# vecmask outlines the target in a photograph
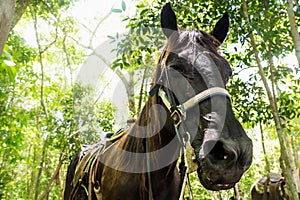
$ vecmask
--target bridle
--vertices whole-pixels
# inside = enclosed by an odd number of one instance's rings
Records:
[[[183,103],[175,106],[173,105],[172,104],[163,88],[160,87],[158,92],[158,96],[162,99],[162,101],[171,114],[171,118],[173,119],[174,123],[175,126],[179,126],[186,118],[186,114],[188,110],[192,109],[195,106],[214,96],[224,96],[230,99],[231,102],[231,98],[230,95],[226,89],[221,87],[215,87],[209,88],[203,91],[192,97]]]

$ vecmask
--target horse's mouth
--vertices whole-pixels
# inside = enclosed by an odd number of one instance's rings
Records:
[[[216,191],[222,190],[226,190],[232,188],[237,183],[215,183],[208,178],[209,177],[199,176],[201,184],[206,188],[206,189]]]
[[[226,190],[234,187],[237,182],[239,181],[242,174],[241,172],[237,172],[235,169],[234,171],[238,173],[234,173],[231,169],[224,170],[219,171],[213,170],[211,166],[209,167],[204,164],[204,165],[199,164],[197,172],[201,183],[206,189],[216,191],[222,190]],[[203,160],[201,163],[205,163]]]
[[[197,171],[201,184],[207,189],[216,191],[221,190],[226,190],[232,188],[239,181],[243,174],[249,167],[251,163],[252,157],[252,151],[247,152],[249,148],[252,147],[252,143],[249,144],[247,143],[241,147],[241,146],[236,144],[234,140],[220,138],[216,139],[212,138],[205,138],[202,146],[197,154],[198,167]],[[210,135],[213,135],[213,130],[211,130]],[[250,158],[246,157],[245,155],[250,155]],[[207,135],[207,131],[205,134]]]

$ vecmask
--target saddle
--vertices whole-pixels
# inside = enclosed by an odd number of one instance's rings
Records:
[[[261,179],[260,179],[254,187],[253,189],[255,189],[257,193],[258,193],[263,196],[264,196],[268,197],[266,199],[278,200],[285,199],[286,195],[285,188],[284,190],[285,181],[283,176],[279,174],[273,173],[269,173],[268,176]]]
[[[96,179],[96,175],[99,162],[99,156],[104,152],[106,148],[113,144],[126,134],[126,129],[123,128],[114,133],[106,133],[105,138],[99,142],[95,144],[91,145],[82,145],[81,150],[78,155],[78,161],[76,165],[75,170],[74,176],[72,182],[73,189],[72,194],[75,194],[79,187],[84,187],[86,192],[89,197],[93,188],[98,200],[101,199],[100,185]],[[84,180],[88,181],[88,188],[81,184]]]
[[[126,131],[126,129],[124,128],[122,128],[117,131],[118,132],[113,133],[109,132],[111,133],[106,133],[106,137],[105,135],[106,141],[108,141],[113,143],[118,140],[124,135],[125,135]]]

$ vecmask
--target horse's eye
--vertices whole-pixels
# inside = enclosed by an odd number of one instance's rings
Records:
[[[183,66],[178,65],[175,65],[171,66],[172,69],[178,71],[179,72],[183,72],[184,70],[183,71]]]

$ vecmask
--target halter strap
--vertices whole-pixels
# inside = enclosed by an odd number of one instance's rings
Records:
[[[164,88],[160,87],[158,92],[158,96],[162,99],[162,101],[169,111],[170,111],[172,119],[173,119],[176,126],[177,126],[185,119],[187,111],[198,104],[202,103],[205,100],[214,96],[224,96],[230,99],[231,102],[231,97],[227,90],[223,88],[219,87],[215,87],[209,88],[189,99],[185,102],[176,106],[171,103],[166,93],[163,89]]]
[[[212,87],[200,93],[186,101],[185,103],[181,104],[183,109],[186,111],[188,110],[194,106],[213,96],[223,95],[229,98],[231,102],[231,98],[230,95],[226,89],[219,87]]]

